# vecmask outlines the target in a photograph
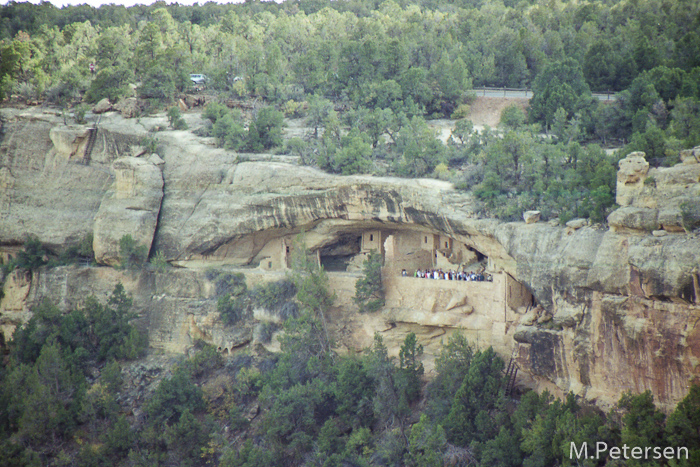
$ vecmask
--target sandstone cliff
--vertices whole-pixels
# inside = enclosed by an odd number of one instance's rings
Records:
[[[121,132],[118,126],[103,127],[99,130],[89,160],[85,160],[85,147],[87,143],[87,126],[65,126],[59,113],[52,111],[29,111],[25,113],[14,109],[3,109],[1,114],[3,139],[0,148],[0,217],[2,224],[0,231],[0,245],[21,244],[27,235],[37,236],[44,244],[57,251],[77,242],[92,230],[96,214],[107,189],[112,183],[114,174],[110,167],[113,161],[122,155],[130,154],[130,147],[138,142],[146,133],[145,129],[129,125],[129,132]]]
[[[317,251],[352,251],[350,240],[369,232],[408,233],[448,239],[488,260],[488,267],[504,284],[502,289],[468,291],[387,276],[388,305],[376,315],[357,317],[351,304],[353,273],[331,273],[339,298],[331,318],[345,348],[352,350],[369,344],[373,331],[385,331],[390,345],[411,329],[419,333],[431,354],[446,331],[459,328],[480,346],[493,345],[507,360],[513,354],[521,366],[520,384],[562,393],[570,390],[606,405],[617,400],[622,390],[653,390],[662,406],[672,406],[686,394],[688,384],[700,377],[700,339],[697,268],[700,263],[700,238],[693,230],[694,209],[700,205],[700,164],[686,156],[682,165],[666,169],[649,169],[641,154],[622,160],[618,184],[618,202],[622,207],[609,217],[610,230],[600,226],[563,227],[537,222],[506,223],[477,217],[475,200],[444,182],[371,177],[336,177],[283,161],[242,160],[235,154],[212,147],[211,141],[185,132],[166,131],[157,133],[159,157],[132,151],[151,128],[164,124],[164,118],[141,119],[138,125],[107,112],[102,120],[95,149],[85,158],[86,127],[65,127],[58,115],[2,110],[5,136],[0,146],[0,244],[8,252],[31,233],[57,252],[94,231],[97,260],[104,265],[118,264],[118,240],[126,233],[181,268],[160,273],[146,272],[136,276],[102,267],[45,269],[31,277],[17,276],[5,281],[5,297],[0,305],[0,321],[6,334],[28,317],[30,307],[46,296],[54,298],[65,310],[91,294],[106,296],[120,280],[133,295],[143,325],[150,329],[152,347],[182,353],[199,337],[227,351],[254,341],[253,321],[234,328],[223,326],[216,312],[213,286],[203,271],[211,266],[243,270],[251,283],[283,277],[285,239],[304,230],[308,246]],[[513,288],[522,287],[522,295],[514,301]],[[198,117],[190,114],[190,127],[197,126]]]
[[[96,260],[101,264],[117,265],[120,251],[120,239],[128,234],[139,244],[145,246],[146,251],[150,251],[154,235],[163,194],[163,178],[160,169],[152,160],[160,161],[159,156],[155,155],[150,161],[128,156],[116,160],[112,165],[116,180],[104,196],[94,221],[94,251]]]

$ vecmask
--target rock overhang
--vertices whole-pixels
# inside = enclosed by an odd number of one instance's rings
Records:
[[[697,158],[685,157],[683,165],[668,169],[646,169],[638,158],[618,190],[631,208],[612,217],[613,231],[579,222],[575,227],[481,219],[472,196],[456,191],[447,182],[362,176],[344,177],[326,174],[310,168],[275,162],[242,162],[238,155],[207,146],[194,136],[165,132],[156,134],[163,152],[157,165],[162,172],[163,186],[151,192],[164,198],[156,213],[153,251],[162,251],[169,260],[206,255],[205,266],[215,265],[216,250],[227,248],[240,256],[240,264],[251,264],[268,242],[306,231],[308,246],[322,249],[345,236],[371,231],[444,235],[481,252],[533,292],[542,309],[539,318],[531,323],[532,343],[524,339],[521,363],[529,363],[542,382],[553,381],[562,391],[577,387],[591,396],[613,401],[615,390],[633,381],[637,390],[652,388],[665,404],[683,397],[682,385],[691,377],[697,378],[698,328],[697,286],[700,243],[697,234],[684,232],[681,206],[699,199]],[[87,165],[75,157],[62,157],[51,144],[50,127],[60,124],[58,116],[47,115],[32,122],[21,116],[6,125],[5,145],[12,141],[15,153],[1,153],[5,186],[11,186],[8,215],[2,218],[1,243],[19,245],[27,232],[37,234],[43,243],[60,247],[63,242],[76,242],[92,228],[108,187],[114,183],[112,162],[145,134],[122,121],[112,123],[106,118],[99,147]],[[211,314],[201,316],[200,302],[210,288],[201,271],[174,269],[157,281],[168,283],[180,273],[180,282],[195,290],[191,305],[183,308],[178,293],[148,278],[129,285],[153,320],[148,324],[166,333],[173,331],[169,313],[180,313],[179,332],[217,323],[214,302],[208,304]],[[87,280],[100,287],[92,274],[109,276],[109,282],[131,279],[110,268],[95,268],[86,273],[80,270],[67,283],[81,284],[79,296],[85,294]],[[60,271],[38,275],[29,295],[36,296],[73,289],[61,286]],[[512,344],[513,328],[489,327],[487,333],[505,349]],[[417,321],[408,307],[393,318]],[[72,152],[81,142],[62,140],[61,146]],[[169,306],[149,313],[149,306],[170,301]],[[663,347],[666,358],[655,364],[656,350]],[[660,226],[665,236],[650,235],[649,229]],[[153,290],[173,297],[153,299]],[[551,345],[542,346],[542,332]],[[465,322],[477,323],[478,313]],[[31,191],[41,185],[45,194]],[[171,348],[182,349],[182,340]]]

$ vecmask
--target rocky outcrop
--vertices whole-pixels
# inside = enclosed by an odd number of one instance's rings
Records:
[[[17,325],[24,323],[30,319],[31,315],[30,307],[27,306],[27,298],[29,294],[31,286],[31,274],[27,271],[15,270],[5,279],[2,290],[2,297],[0,300],[0,330],[3,334],[5,341],[9,338]]]
[[[359,176],[338,178],[309,168],[277,163],[245,162],[231,165],[225,173],[215,166],[206,166],[198,174],[173,173],[183,171],[183,166],[165,165],[166,189],[156,245],[169,259],[180,260],[208,258],[238,265],[248,264],[266,243],[275,238],[305,230],[308,246],[314,249],[332,243],[338,236],[352,230],[360,232],[373,226],[391,225],[396,227],[411,225],[440,230],[449,229],[448,220],[439,213],[443,197],[453,193],[450,185],[444,182],[424,180],[392,181]],[[466,210],[459,216],[468,215],[471,202],[465,195]],[[165,153],[166,160],[171,160],[171,155]]]
[[[68,160],[72,158],[74,162],[84,163],[84,155],[89,133],[88,128],[82,126],[72,125],[70,126],[60,126],[52,127],[49,134],[57,155]]]
[[[696,148],[684,150],[681,150],[680,155],[681,162],[685,164],[696,164],[700,163],[700,147],[696,147]]]
[[[366,176],[338,177],[289,163],[280,155],[275,162],[243,161],[238,155],[210,146],[206,140],[184,132],[158,132],[159,156],[133,157],[131,150],[149,129],[164,126],[165,117],[142,118],[138,125],[112,113],[104,114],[95,150],[88,162],[76,156],[81,129],[50,130],[63,124],[57,115],[26,115],[3,109],[7,135],[0,146],[0,245],[19,245],[29,232],[56,249],[72,244],[93,229],[98,262],[116,265],[119,239],[127,233],[182,268],[133,276],[107,268],[57,268],[33,275],[21,309],[3,301],[4,330],[22,322],[40,297],[55,297],[65,309],[93,293],[105,297],[119,280],[133,293],[142,324],[151,330],[152,347],[180,353],[200,337],[228,351],[254,341],[254,322],[248,321],[235,328],[223,326],[216,311],[213,287],[201,271],[213,266],[230,268],[257,266],[266,246],[304,230],[309,248],[343,252],[343,241],[368,231],[409,231],[459,242],[477,258],[487,257],[490,269],[510,281],[493,304],[463,289],[421,284],[415,293],[407,293],[389,277],[388,307],[374,315],[355,318],[351,299],[355,275],[335,277],[332,282],[340,297],[331,322],[343,336],[342,343],[349,351],[370,343],[374,330],[386,332],[396,344],[410,330],[435,347],[446,329],[459,329],[480,346],[494,345],[504,356],[515,350],[521,369],[521,384],[562,394],[569,390],[604,403],[615,402],[623,390],[653,389],[658,401],[668,407],[684,396],[688,382],[700,377],[700,352],[697,266],[700,262],[700,239],[693,229],[699,190],[700,166],[687,154],[682,164],[669,168],[649,168],[642,154],[632,154],[620,162],[617,199],[621,208],[609,216],[610,229],[581,220],[564,227],[547,223],[507,222],[477,218],[478,207],[471,195],[456,191],[449,183],[433,180],[407,180]],[[509,307],[518,286],[533,294],[535,302]],[[283,277],[283,273],[244,269],[251,281]],[[5,296],[22,297],[20,281],[13,279]]]
[[[571,232],[544,224],[530,231],[507,223],[496,230],[497,238],[501,239],[509,256],[513,257],[516,267],[515,278],[527,285],[539,302],[546,307],[554,306],[554,297],[556,293],[574,296],[592,291],[625,295],[632,293],[651,299],[670,300],[682,300],[691,304],[697,300],[694,293],[692,271],[700,261],[700,240],[699,236],[673,235],[663,237],[626,235],[593,227],[587,227]]]
[[[588,219],[579,218],[577,219],[573,219],[567,222],[566,222],[565,226],[569,228],[574,230],[579,229],[587,225],[588,225]]]
[[[80,163],[76,153],[75,138],[81,135],[80,131],[60,132],[55,129],[63,124],[58,116],[49,114],[25,115],[11,109],[1,109],[5,135],[0,148],[0,165],[6,181],[0,189],[2,216],[0,231],[0,244],[21,244],[27,235],[35,235],[46,245],[57,251],[77,242],[91,230],[92,223],[109,178],[108,174],[94,170]],[[58,145],[53,145],[52,134]]]
[[[645,231],[652,230],[651,226],[657,223],[666,231],[679,233],[692,230],[700,224],[700,163],[695,155],[700,154],[700,147],[682,152],[683,163],[669,168],[650,168],[642,152],[632,153],[620,161],[617,184],[617,203],[625,209],[624,213],[612,213],[614,227]],[[629,208],[637,208],[635,217],[629,214],[635,211]],[[640,225],[640,216],[645,218]],[[651,219],[656,215],[656,220]]]
[[[0,147],[0,245],[19,245],[29,235],[37,237],[54,252],[60,252],[76,244],[92,231],[94,220],[102,200],[112,181],[111,163],[138,141],[146,134],[145,128],[122,124],[118,121],[99,129],[89,162],[85,160],[83,151],[86,143],[87,126],[71,125],[66,126],[59,112],[22,111],[4,107],[0,112],[4,135]]]
[[[634,201],[638,196],[644,185],[649,169],[649,163],[646,161],[644,152],[634,152],[629,154],[624,158],[619,161],[619,168],[617,176],[617,181],[616,202],[621,206],[625,206],[632,205]]]
[[[626,206],[616,210],[609,215],[607,220],[610,227],[616,231],[623,231],[627,229],[634,231],[650,232],[659,229],[658,215],[659,215],[658,209],[628,206]]]
[[[145,246],[146,251],[150,251],[157,223],[163,192],[163,180],[160,168],[149,160],[132,157],[123,157],[113,162],[112,167],[116,179],[105,195],[95,218],[93,247],[96,261],[113,266],[119,265],[120,239],[129,234],[139,245]]]

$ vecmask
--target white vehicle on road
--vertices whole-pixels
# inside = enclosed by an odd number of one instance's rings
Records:
[[[202,74],[190,74],[190,80],[196,85],[205,85],[207,80],[207,79],[206,75]]]

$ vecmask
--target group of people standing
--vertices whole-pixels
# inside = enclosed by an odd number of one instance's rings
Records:
[[[493,282],[493,275],[482,272],[476,272],[456,271],[452,270],[444,271],[441,269],[425,269],[423,270],[419,269],[414,272],[414,277],[418,278],[450,280],[473,281],[484,281]],[[408,275],[407,271],[403,268],[402,272],[402,276],[407,277]]]

